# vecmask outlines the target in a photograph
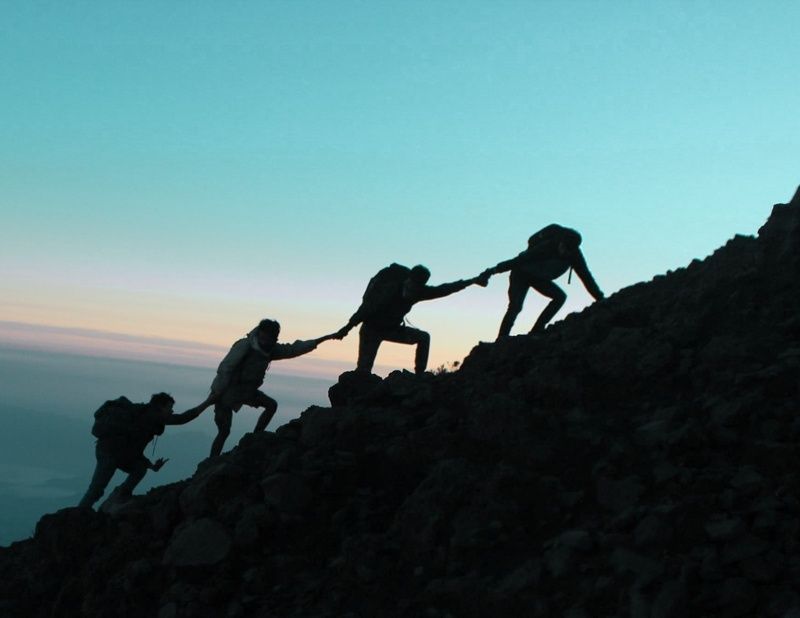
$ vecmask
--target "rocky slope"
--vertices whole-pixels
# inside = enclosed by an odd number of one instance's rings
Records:
[[[752,616],[800,618],[800,418],[797,413],[800,366],[800,190],[789,205],[778,205],[756,237],[737,236],[706,259],[624,290],[534,337],[522,336],[476,347],[457,373],[418,377],[398,371],[381,382],[358,389],[344,379],[332,393],[336,407],[313,408],[273,433],[246,436],[234,451],[200,465],[193,478],[140,496],[113,517],[73,508],[42,518],[33,539],[0,550],[0,615],[27,617],[333,617],[622,616],[659,618],[693,616]]]

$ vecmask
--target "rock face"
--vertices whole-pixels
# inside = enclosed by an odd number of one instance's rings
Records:
[[[0,615],[35,617],[373,617],[571,616],[575,617],[800,616],[800,419],[798,405],[800,366],[800,196],[789,205],[778,205],[756,238],[738,236],[704,260],[624,290],[536,336],[515,337],[499,343],[478,345],[456,373],[420,376],[399,372],[360,391],[351,381],[334,391],[335,408],[311,408],[276,432],[245,436],[234,451],[201,465],[192,479],[152,490],[112,516],[72,508],[41,518],[33,538],[0,550]]]

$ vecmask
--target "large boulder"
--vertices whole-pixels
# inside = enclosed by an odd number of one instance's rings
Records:
[[[331,405],[335,407],[340,406],[345,406],[368,394],[376,387],[381,384],[382,380],[379,376],[371,373],[360,371],[349,371],[341,374],[338,379],[337,383],[329,388],[328,394]]]

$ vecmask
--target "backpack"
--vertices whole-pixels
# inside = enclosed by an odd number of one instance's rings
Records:
[[[529,239],[529,247],[524,253],[526,262],[531,263],[549,262],[551,260],[561,260],[565,258],[570,261],[568,283],[570,283],[573,269],[571,259],[578,250],[582,240],[581,236],[576,230],[556,224],[550,224],[533,234]],[[568,257],[562,254],[560,250],[562,243],[566,246],[567,252],[574,254]]]
[[[576,230],[564,227],[557,224],[551,224],[534,233],[530,238],[529,243],[530,247],[529,252],[539,258],[559,257],[559,247],[563,242],[571,249],[577,249],[580,245],[582,240],[581,236]]]
[[[102,404],[94,413],[94,422],[90,433],[98,438],[107,438],[117,436],[125,436],[131,434],[137,426],[141,409],[146,404],[136,404],[123,396],[113,400],[109,400]]]
[[[402,298],[403,284],[410,274],[411,268],[395,263],[383,268],[371,278],[362,297],[362,307],[368,307],[373,310],[382,308]]]

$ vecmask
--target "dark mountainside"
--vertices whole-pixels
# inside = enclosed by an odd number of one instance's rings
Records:
[[[70,508],[41,518],[34,538],[0,550],[0,615],[12,617],[344,617],[629,616],[633,617],[748,616],[800,618],[800,419],[797,404],[800,369],[800,189],[790,205],[778,205],[756,237],[737,236],[705,260],[624,290],[553,326],[543,335],[477,345],[457,373],[420,377],[397,371],[355,400],[341,382],[333,394],[350,402],[330,408],[313,407],[274,433],[245,436],[234,451],[201,464],[192,478],[137,497],[114,516]]]

